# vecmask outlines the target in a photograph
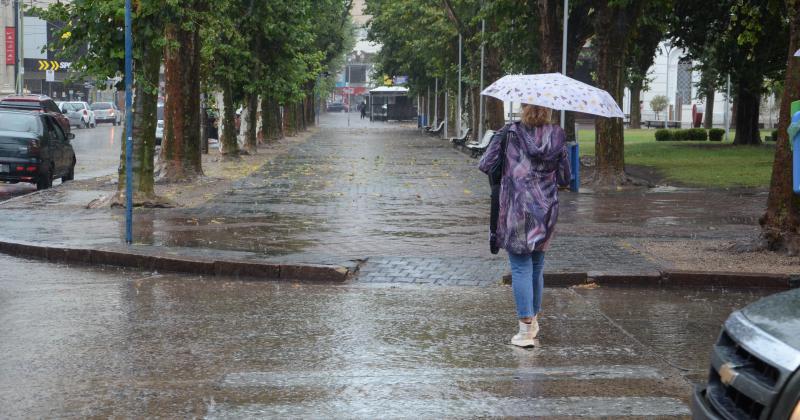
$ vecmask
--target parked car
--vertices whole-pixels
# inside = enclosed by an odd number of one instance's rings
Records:
[[[39,190],[52,187],[52,179],[60,177],[64,183],[73,180],[76,162],[76,157],[70,141],[75,138],[73,133],[65,133],[54,116],[48,113],[12,110],[0,110],[0,181],[14,183],[25,182],[35,184]]]
[[[45,95],[11,95],[0,100],[0,109],[14,109],[39,112],[44,113],[48,113],[54,117],[62,128],[65,133],[71,133],[71,127],[70,122],[67,116],[63,114],[53,99]]]
[[[122,120],[122,114],[113,102],[96,102],[91,105],[91,109],[95,114],[95,118],[97,123],[109,122],[116,126],[121,124]]]
[[[162,142],[163,138],[164,122],[164,106],[162,102],[157,105],[157,124],[156,129],[155,140],[156,146],[160,146]]]
[[[332,102],[327,104],[326,109],[327,112],[346,112],[347,110],[347,105],[344,104],[340,102]]]
[[[793,420],[800,419],[800,288],[769,296],[731,314],[724,324],[722,331],[712,351],[710,372],[707,385],[696,388],[693,396],[692,409],[694,419],[770,419]]]
[[[63,102],[61,105],[62,112],[70,118],[70,123],[79,128],[92,128],[96,126],[96,116],[87,102],[77,101],[72,101],[68,102]],[[76,121],[76,125],[72,123]]]

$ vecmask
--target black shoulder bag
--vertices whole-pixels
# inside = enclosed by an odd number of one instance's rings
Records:
[[[496,138],[491,141],[502,141],[499,157],[491,169],[488,174],[491,188],[490,226],[490,253],[497,254],[500,249],[496,242],[497,234],[496,235],[499,215],[499,199],[503,168],[505,160],[508,137],[508,131],[509,125],[507,125],[495,134]]]

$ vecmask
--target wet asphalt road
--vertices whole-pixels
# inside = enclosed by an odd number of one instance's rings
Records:
[[[522,350],[506,344],[516,328],[510,288],[419,285],[323,285],[225,280],[92,268],[77,268],[0,256],[0,418],[105,417],[204,417],[208,418],[343,417],[351,418],[516,416],[687,417],[690,383],[705,376],[710,346],[730,311],[760,297],[754,292],[645,289],[546,289],[539,348]]]
[[[104,123],[94,128],[84,129],[73,128],[72,131],[76,137],[71,143],[75,151],[77,162],[75,176],[76,180],[88,179],[111,174],[117,170],[120,154],[122,127]],[[37,191],[34,184],[8,184],[0,183],[0,202],[18,196]],[[60,184],[61,180],[55,180],[54,185]]]

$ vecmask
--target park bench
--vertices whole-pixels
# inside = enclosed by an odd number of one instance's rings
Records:
[[[441,121],[438,126],[437,128],[427,130],[427,133],[433,135],[438,135],[442,133],[444,128],[445,121]]]
[[[648,128],[663,128],[664,126],[664,121],[654,120],[647,120],[644,125]],[[667,127],[670,128],[680,128],[682,122],[678,121],[668,121],[667,123]]]
[[[469,134],[470,136],[471,129],[467,129],[463,134],[461,137],[452,137],[448,139],[449,141],[455,145],[462,145],[466,144],[466,143],[469,138]]]
[[[496,132],[492,130],[487,130],[479,143],[469,143],[465,146],[470,150],[472,157],[476,157],[484,153],[488,147],[491,141],[492,137]]]

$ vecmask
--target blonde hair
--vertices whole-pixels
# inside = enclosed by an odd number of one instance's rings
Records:
[[[521,122],[525,125],[531,127],[538,127],[552,123],[552,109],[535,105],[523,104],[522,107]]]

